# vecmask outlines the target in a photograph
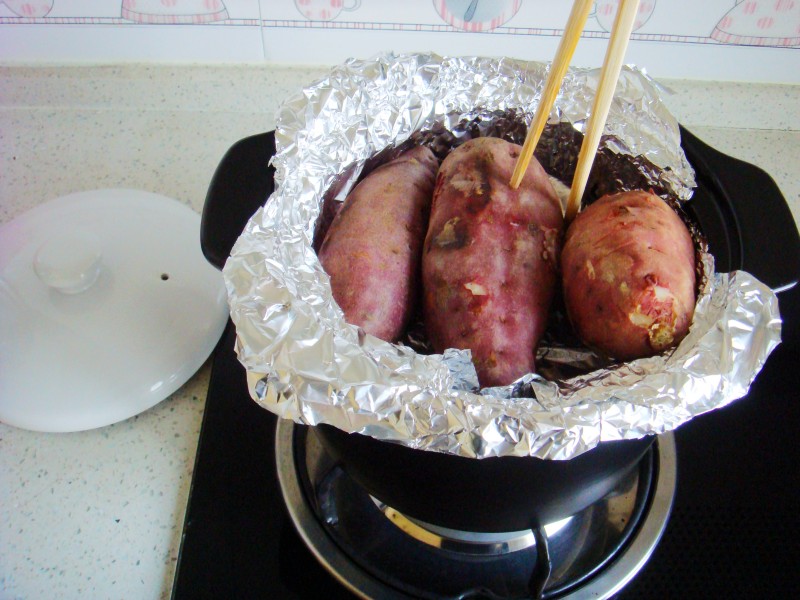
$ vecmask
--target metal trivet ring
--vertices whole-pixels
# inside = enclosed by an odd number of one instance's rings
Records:
[[[448,565],[487,565],[486,561],[499,561],[503,564],[526,564],[514,577],[524,576],[531,556],[539,557],[527,590],[530,598],[610,598],[624,587],[646,563],[664,531],[674,496],[676,480],[676,455],[673,434],[660,435],[649,460],[655,461],[655,471],[649,485],[644,514],[619,552],[576,578],[565,578],[559,562],[550,563],[551,554],[580,553],[581,545],[558,545],[564,531],[573,531],[582,521],[581,516],[574,516],[536,530],[482,535],[449,530],[411,519],[378,503],[350,480],[320,445],[311,428],[298,428],[289,420],[279,419],[276,434],[276,449],[278,476],[287,508],[300,536],[314,556],[346,588],[363,599],[407,600],[411,598],[465,598],[506,597],[503,592],[497,595],[483,587],[480,579],[470,576],[455,590],[450,578],[435,583],[448,589],[447,593],[429,588],[437,573],[426,561],[437,553]],[[380,529],[380,522],[399,536],[417,544],[424,558],[411,570],[381,571],[381,562],[364,562],[363,550],[384,552],[382,543],[376,543],[374,529],[364,529],[365,518]],[[332,490],[342,485],[356,495],[363,494],[356,506],[339,506],[339,497]],[[341,538],[342,532],[369,532],[354,546],[351,539]],[[395,562],[399,554],[381,554],[384,561]],[[408,577],[410,572],[415,579],[402,584],[396,576]],[[308,487],[311,481],[319,482],[319,487]],[[422,574],[416,575],[414,569],[420,569]]]
[[[378,509],[396,526],[408,535],[433,547],[448,551],[477,556],[502,555],[533,547],[536,543],[534,532],[530,530],[494,533],[471,532],[452,529],[428,523],[405,515],[375,498],[371,497]],[[549,536],[554,535],[570,522],[572,516],[544,526],[545,533]]]

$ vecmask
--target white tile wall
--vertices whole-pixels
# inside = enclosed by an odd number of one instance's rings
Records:
[[[432,51],[446,55],[504,55],[533,60],[549,60],[554,53],[571,5],[568,0],[478,0],[471,16],[465,20],[473,0],[156,0],[0,0],[0,63],[171,62],[260,62],[315,65],[339,63],[350,57],[367,57],[385,51],[405,52]],[[641,19],[634,32],[627,59],[657,77],[766,82],[800,83],[800,1],[782,0],[640,0]],[[597,0],[573,62],[582,66],[600,65],[617,0]]]

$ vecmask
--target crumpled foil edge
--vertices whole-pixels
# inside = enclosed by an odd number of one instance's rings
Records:
[[[422,355],[405,346],[383,342],[346,323],[331,294],[329,281],[311,246],[323,196],[345,167],[363,164],[373,154],[437,122],[451,123],[480,106],[490,110],[535,109],[548,65],[503,59],[445,58],[427,54],[397,56],[390,54],[363,61],[351,60],[283,104],[278,116],[275,193],[247,224],[223,270],[237,336],[237,354],[248,374],[248,387],[254,400],[280,417],[311,425],[322,423],[421,449],[477,458],[492,456],[531,456],[557,460],[573,458],[602,442],[661,433],[743,396],[781,335],[776,295],[749,273],[713,274],[700,296],[690,333],[674,351],[562,381],[547,381],[532,373],[507,387],[478,390],[468,351],[449,350],[442,355]],[[642,154],[661,169],[676,198],[689,199],[695,176],[682,153],[677,124],[662,105],[653,85],[640,70],[626,68],[607,122],[614,151],[632,155]],[[568,73],[556,110],[558,121],[569,121],[579,130],[589,110],[597,71],[579,70]]]

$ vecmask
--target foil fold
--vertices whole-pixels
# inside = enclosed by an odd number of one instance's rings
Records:
[[[671,430],[697,415],[719,408],[742,396],[781,337],[776,295],[749,273],[714,274],[712,257],[704,255],[706,277],[689,335],[669,353],[617,365],[605,365],[579,376],[550,379],[530,373],[508,387],[479,389],[469,351],[449,350],[442,354],[423,354],[408,346],[384,342],[345,322],[313,247],[325,198],[342,200],[373,157],[415,139],[445,134],[451,138],[473,134],[502,114],[530,123],[544,85],[548,64],[473,57],[447,58],[430,54],[386,55],[367,60],[350,60],[283,103],[278,115],[275,192],[247,223],[223,270],[237,340],[236,353],[247,371],[249,392],[255,401],[278,416],[310,425],[323,423],[415,448],[475,458],[494,456],[529,456],[557,460],[570,459],[605,441],[643,437]],[[657,87],[640,69],[624,68],[601,147],[609,154],[640,159],[636,167],[646,183],[679,203],[691,199],[695,176],[681,149],[678,125],[660,100]],[[570,70],[550,118],[550,125],[566,124],[580,133],[590,109],[600,70]],[[588,364],[585,349],[543,348],[556,362]]]

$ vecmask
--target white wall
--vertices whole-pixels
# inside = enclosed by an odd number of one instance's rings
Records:
[[[470,19],[464,19],[473,0],[0,0],[0,62],[51,63],[138,61],[185,62],[268,62],[282,64],[336,64],[350,57],[368,57],[380,52],[432,51],[445,55],[505,55],[523,59],[548,60],[552,57],[571,6],[570,0],[478,0]],[[800,0],[641,0],[642,21],[634,32],[626,59],[657,77],[800,83]],[[617,0],[597,0],[573,63],[584,66],[600,65]]]

